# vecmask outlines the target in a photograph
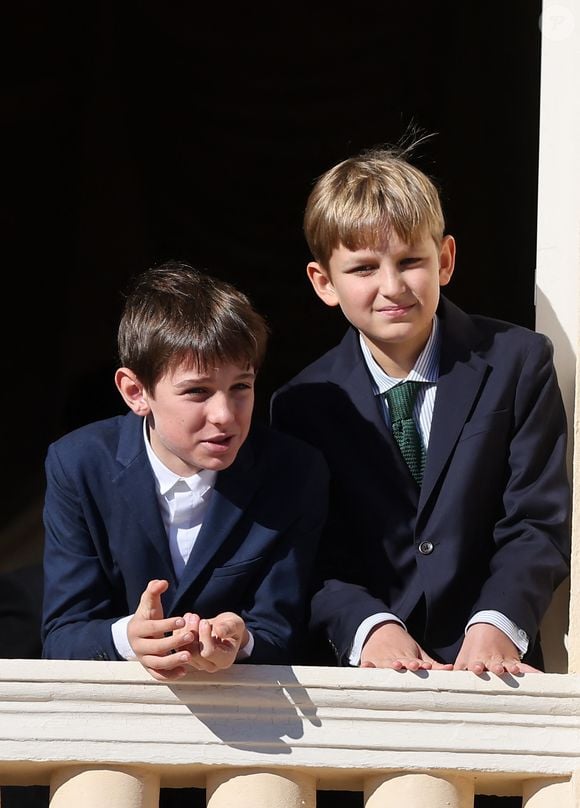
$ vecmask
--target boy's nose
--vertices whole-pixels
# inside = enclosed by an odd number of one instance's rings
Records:
[[[386,297],[390,297],[398,295],[405,290],[405,284],[401,273],[396,267],[390,266],[381,267],[380,278],[379,292]]]
[[[218,393],[217,395],[213,396],[208,408],[208,417],[210,421],[216,424],[225,424],[229,423],[233,420],[234,416],[233,410],[227,397]]]

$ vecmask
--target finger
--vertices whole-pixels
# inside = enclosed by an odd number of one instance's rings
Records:
[[[195,645],[196,641],[196,635],[188,631],[173,633],[159,641],[161,653],[173,653],[182,650],[186,650],[191,653],[192,649]]]
[[[172,681],[184,677],[188,671],[187,667],[181,666],[168,671],[159,670],[155,668],[150,668],[146,667],[146,670],[156,679],[160,681]]]
[[[373,667],[383,669],[403,670],[407,667],[398,659],[393,659],[377,658],[373,660],[365,660],[365,667]]]
[[[131,623],[131,633],[139,638],[147,639],[152,638],[160,638],[167,634],[171,634],[175,631],[181,631],[184,627],[184,622],[182,618],[178,617],[174,617],[157,620],[153,620],[145,619],[137,614]]]
[[[498,655],[497,655],[487,660],[487,668],[491,673],[495,673],[496,676],[503,676],[503,674],[507,672],[507,666],[518,662],[514,659],[505,659]]]
[[[544,672],[539,669],[534,667],[526,663],[519,663],[520,673],[542,673]]]
[[[140,657],[148,656],[155,657],[163,657],[174,653],[179,650],[185,650],[190,651],[190,649],[185,647],[193,644],[193,635],[172,634],[166,635],[163,634],[158,637],[140,637],[133,640],[133,648],[136,654]]]
[[[487,670],[486,664],[482,660],[478,660],[473,662],[468,665],[468,669],[478,675],[481,674]],[[502,667],[502,673],[503,671],[503,665]]]
[[[161,596],[169,587],[168,581],[154,579],[149,582],[141,597],[137,612],[142,618],[151,620],[162,619],[164,615],[161,600]]]
[[[403,659],[399,660],[403,666],[405,668],[410,671],[415,672],[419,670],[428,670],[432,669],[434,663],[429,660],[427,660],[416,658],[409,659]]]
[[[184,615],[184,619],[186,623],[189,630],[193,631],[197,634],[199,631],[199,624],[201,619],[198,614],[190,613],[189,612]]]
[[[516,674],[521,672],[519,661],[514,659],[504,659],[495,657],[486,661],[479,660],[470,664],[468,669],[479,675],[486,671],[488,671],[498,676],[501,676],[508,672]]]
[[[193,648],[197,649],[197,635],[187,630],[183,630],[178,632],[174,632],[168,639],[172,640],[172,645],[170,646],[170,650],[178,650],[182,648],[188,648],[186,649],[192,652]]]
[[[208,621],[213,636],[221,640],[233,639],[239,641],[243,635],[245,626],[243,620],[236,613],[223,613]]]
[[[487,664],[482,658],[478,659],[473,659],[467,656],[463,656],[457,658],[453,666],[452,670],[467,671],[472,672],[477,674],[481,674],[488,669]]]
[[[183,668],[185,671],[191,660],[191,654],[187,651],[180,651],[174,654],[170,653],[164,656],[156,654],[144,654],[139,657],[139,660],[143,666],[150,670],[154,670],[164,675],[168,675],[173,671]]]
[[[390,669],[401,671],[407,670],[416,671],[422,666],[422,660],[403,657],[394,657],[396,658],[380,659],[376,660],[375,667]]]
[[[155,608],[160,601],[161,595],[167,590],[169,585],[167,580],[159,579],[154,579],[149,581],[141,599],[145,608]]]
[[[399,657],[401,658],[379,659],[374,660],[368,659],[361,659],[360,667],[372,667],[386,669],[392,669],[398,671],[410,670],[414,672],[418,670],[429,670],[435,663],[415,658],[411,658]],[[440,666],[445,669],[451,669],[452,665]]]
[[[522,664],[519,660],[513,659],[506,659],[502,660],[494,660],[489,666],[489,670],[497,675],[502,675],[506,672],[517,676],[523,672],[542,672],[537,669],[527,665]]]
[[[221,668],[211,660],[199,656],[192,661],[191,666],[197,670],[205,672],[214,673]]]
[[[216,643],[212,635],[212,627],[208,620],[200,620],[199,625],[199,644],[200,654],[204,659],[212,655],[216,647]]]

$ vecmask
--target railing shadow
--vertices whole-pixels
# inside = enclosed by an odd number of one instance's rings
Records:
[[[284,668],[284,677],[280,677],[279,668],[273,666],[271,676],[262,677],[255,699],[248,692],[249,685],[245,690],[243,702],[244,707],[240,707],[239,685],[231,691],[221,685],[219,691],[219,702],[199,701],[197,682],[192,682],[190,686],[182,680],[178,687],[169,686],[181,703],[221,741],[232,748],[276,755],[291,753],[291,741],[301,738],[304,733],[303,724],[305,720],[315,727],[320,727],[322,723],[317,715],[317,707],[312,701],[306,688],[302,686],[291,668]],[[268,665],[261,669],[268,673]],[[259,704],[259,711],[254,710]]]

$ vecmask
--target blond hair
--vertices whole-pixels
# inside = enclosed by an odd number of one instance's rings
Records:
[[[385,247],[393,230],[406,244],[428,233],[440,245],[444,232],[444,219],[438,191],[431,179],[404,158],[405,150],[375,148],[367,150],[336,165],[319,177],[308,198],[304,219],[304,233],[313,258],[327,269],[332,251],[341,244],[351,250],[365,248],[380,249]]]

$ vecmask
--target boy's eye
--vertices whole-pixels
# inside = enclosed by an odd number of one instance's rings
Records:
[[[236,390],[252,390],[253,388],[254,387],[250,384],[241,382],[237,384],[235,384],[233,389]]]
[[[404,258],[400,261],[400,265],[404,267],[415,265],[421,261],[421,258],[417,256],[412,256]]]
[[[369,265],[361,265],[353,268],[351,271],[354,274],[368,274],[374,271],[376,267]]]

